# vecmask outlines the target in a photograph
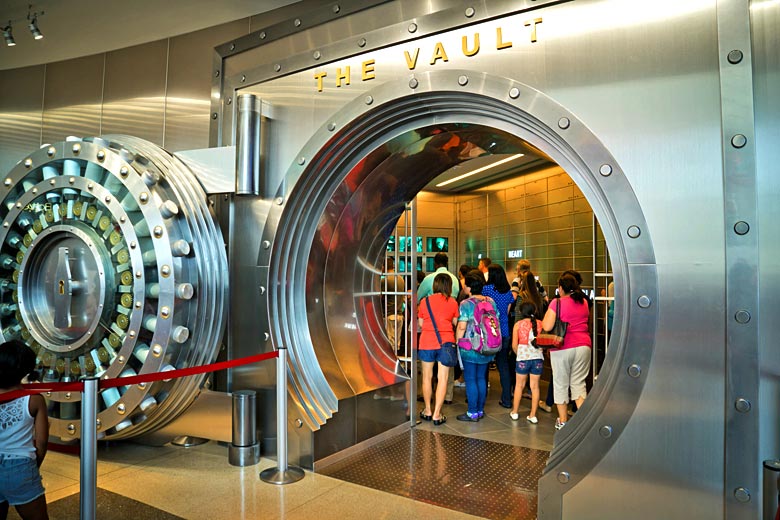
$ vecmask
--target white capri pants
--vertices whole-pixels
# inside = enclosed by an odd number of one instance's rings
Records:
[[[579,398],[585,398],[587,394],[586,383],[586,378],[590,370],[591,358],[591,348],[587,346],[580,346],[563,350],[550,350],[550,356],[553,378],[554,403],[559,404],[567,404],[569,400],[569,392],[571,389],[571,397],[574,401]]]

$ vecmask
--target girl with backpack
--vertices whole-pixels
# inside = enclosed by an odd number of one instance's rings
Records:
[[[39,394],[20,397],[9,401],[0,402],[0,462],[0,518],[6,518],[10,505],[15,506],[17,513],[25,520],[32,519],[39,520],[48,519],[47,506],[39,468],[46,454],[48,438],[48,420],[45,399]],[[0,392],[4,392],[21,389],[21,381],[26,376],[34,380],[35,353],[25,344],[17,340],[11,340],[0,345]]]
[[[514,361],[510,366],[511,338],[509,324],[509,312],[515,300],[515,296],[508,282],[504,269],[498,263],[491,263],[488,267],[488,277],[486,285],[483,287],[482,294],[493,299],[497,306],[499,319],[501,327],[502,343],[501,351],[496,356],[496,365],[498,370],[501,387],[501,395],[499,401],[499,405],[505,408],[511,408],[515,381],[512,376]]]
[[[519,419],[518,411],[526,379],[530,377],[531,399],[531,407],[530,414],[525,419],[534,424],[539,423],[536,414],[540,395],[539,382],[543,369],[543,350],[536,347],[535,337],[542,331],[542,322],[536,320],[537,309],[535,304],[529,301],[521,304],[519,319],[515,325],[512,335],[512,348],[517,357],[516,366],[516,384],[512,410],[509,417],[515,421]]]
[[[491,298],[482,295],[482,290],[485,283],[484,275],[479,270],[471,270],[464,278],[464,289],[470,297],[460,303],[456,337],[458,341],[459,353],[462,362],[468,403],[468,411],[456,417],[460,421],[478,422],[484,415],[484,409],[487,393],[487,374],[488,364],[496,357],[473,349],[473,338],[480,334],[479,326],[475,317],[475,311],[480,303],[487,302],[492,306],[494,316],[498,316],[498,309],[495,303]],[[498,331],[499,345],[500,350],[500,324],[496,322],[494,329]]]

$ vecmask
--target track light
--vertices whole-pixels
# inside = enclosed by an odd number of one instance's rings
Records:
[[[28,27],[32,34],[35,40],[41,40],[44,36],[40,31],[37,25],[37,15],[33,15],[29,22]]]
[[[9,20],[9,24],[6,27],[2,28],[3,36],[5,40],[7,46],[15,46],[16,44],[12,32],[12,28]]]

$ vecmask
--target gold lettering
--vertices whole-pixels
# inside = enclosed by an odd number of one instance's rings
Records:
[[[370,80],[375,78],[374,70],[375,60],[367,60],[362,63],[362,71],[361,80],[364,81]]]
[[[471,49],[468,48],[468,38],[465,34],[462,38],[462,46],[463,54],[468,57],[474,56],[479,52],[480,48],[480,37],[479,33],[474,33],[474,47]]]
[[[449,62],[447,55],[441,42],[437,42],[429,65],[435,65],[436,61],[440,59],[445,62]]]
[[[496,49],[499,50],[506,48],[511,48],[513,44],[511,41],[507,42],[504,42],[502,36],[502,28],[497,26],[496,33]]]
[[[419,47],[414,50],[413,58],[408,51],[404,51],[405,58],[406,60],[407,66],[410,70],[414,70],[418,58],[419,52]]]
[[[542,18],[537,18],[532,20],[526,21],[524,25],[527,27],[531,26],[531,30],[530,41],[533,43],[537,42],[537,36],[536,25],[542,23]]]
[[[345,80],[345,85],[350,85],[350,66],[345,66],[345,71],[343,75],[341,71],[341,67],[336,69],[336,86],[341,88],[342,84],[342,80]]]
[[[322,92],[323,90],[323,78],[327,76],[327,72],[318,72],[320,73],[315,73],[314,77],[317,82],[317,88],[318,92]]]

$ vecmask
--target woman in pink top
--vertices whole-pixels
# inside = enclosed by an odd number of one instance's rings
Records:
[[[582,405],[587,393],[585,380],[590,370],[591,356],[591,338],[589,332],[589,306],[575,277],[565,272],[558,281],[560,296],[550,304],[543,321],[543,327],[547,332],[553,328],[558,311],[562,321],[569,322],[563,346],[557,349],[550,349],[550,357],[553,374],[553,383],[554,399],[558,412],[555,428],[560,430],[565,424],[567,419],[569,396],[570,392],[578,408]]]
[[[422,299],[418,307],[418,318],[421,332],[418,344],[418,356],[422,366],[422,390],[425,407],[420,413],[421,420],[431,421],[437,426],[446,423],[446,418],[441,411],[447,389],[448,374],[451,367],[455,366],[457,360],[456,355],[454,327],[459,315],[459,309],[456,299],[451,296],[453,284],[451,276],[446,273],[439,273],[433,280],[433,294]],[[433,367],[438,363],[437,384],[434,408],[431,407]]]

